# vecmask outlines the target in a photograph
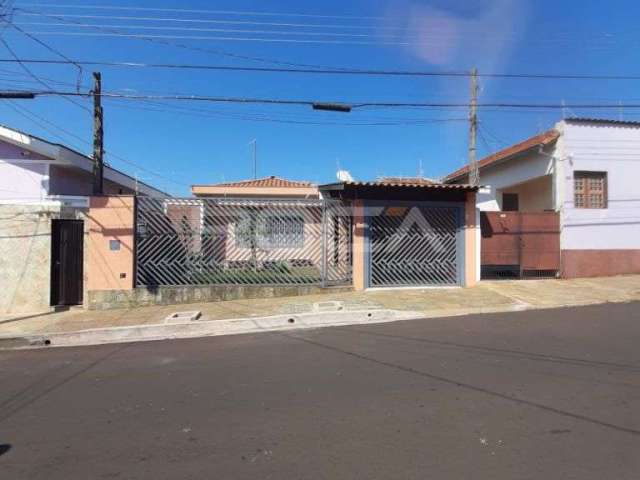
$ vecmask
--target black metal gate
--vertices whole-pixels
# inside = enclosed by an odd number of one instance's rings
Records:
[[[462,208],[455,206],[386,206],[369,217],[369,238],[370,246],[369,283],[370,287],[458,285],[461,281],[462,253],[460,234]]]
[[[136,213],[136,286],[198,285],[341,285],[351,283],[351,211],[340,202],[328,200],[289,200],[162,198],[138,197]]]
[[[83,298],[83,220],[52,220],[51,290],[51,304],[58,306],[82,304]]]

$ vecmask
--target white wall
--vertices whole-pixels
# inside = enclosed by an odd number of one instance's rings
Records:
[[[47,194],[48,182],[48,163],[40,161],[10,161],[0,160],[0,200],[32,202],[44,199]]]
[[[551,174],[553,170],[553,162],[549,154],[542,154],[537,151],[533,151],[510,160],[504,163],[482,169],[480,173],[480,181],[481,185],[490,187],[490,193],[479,193],[477,202],[478,208],[482,211],[496,211],[500,210],[500,190],[536,178]]]
[[[566,249],[640,249],[640,126],[613,124],[583,123],[573,123],[569,121],[561,123],[558,127],[564,131],[562,146],[562,173],[559,180],[563,195],[561,248]],[[608,186],[608,209],[575,209],[573,199],[573,172],[577,170],[607,172]]]

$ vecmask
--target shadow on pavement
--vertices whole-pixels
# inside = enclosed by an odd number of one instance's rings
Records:
[[[606,422],[577,413],[560,409],[525,399],[491,390],[484,387],[461,382],[453,379],[433,374],[405,366],[377,359],[364,355],[320,342],[297,336],[284,333],[279,333],[283,336],[328,350],[346,355],[382,366],[395,369],[403,372],[434,380],[461,388],[481,393],[522,405],[524,405],[578,420],[630,434],[636,436],[640,436],[640,430],[635,429]]]

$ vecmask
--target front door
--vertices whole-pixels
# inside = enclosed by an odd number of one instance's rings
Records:
[[[51,304],[55,306],[76,305],[82,304],[83,296],[83,220],[52,220],[52,229]]]

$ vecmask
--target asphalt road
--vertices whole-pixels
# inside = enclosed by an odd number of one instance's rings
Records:
[[[0,479],[325,479],[640,479],[640,303],[516,313],[412,321],[377,325],[108,346],[0,353]]]

